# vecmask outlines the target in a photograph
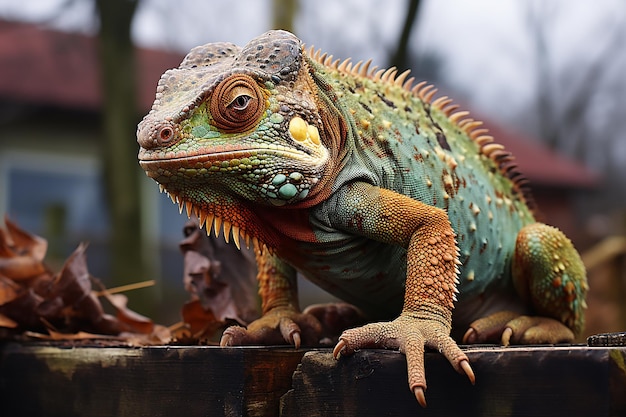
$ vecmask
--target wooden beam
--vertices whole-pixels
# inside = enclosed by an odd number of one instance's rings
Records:
[[[3,342],[0,346],[0,414],[10,416],[137,416],[141,415],[158,416],[349,416],[414,415],[435,416],[626,416],[626,347],[548,346],[507,348],[484,346],[465,348],[478,379],[475,386],[454,371],[442,356],[433,352],[426,353],[427,391],[428,408],[422,411],[408,389],[404,356],[394,351],[364,350],[335,362],[329,349],[297,350],[286,347],[268,347],[222,348],[201,346],[132,348],[128,347],[77,346],[65,344]]]
[[[626,347],[614,348],[591,348],[584,346],[571,346],[561,347],[545,346],[541,347],[470,347],[466,351],[476,375],[476,385],[472,386],[467,379],[453,370],[444,357],[436,353],[426,353],[426,368],[428,388],[426,392],[428,408],[423,411],[408,388],[405,357],[396,351],[364,350],[336,362],[328,352],[308,352],[294,375],[293,388],[283,399],[282,416],[298,415],[297,409],[311,410],[306,416],[371,416],[394,415],[455,416],[626,416]]]
[[[0,416],[129,416],[272,416],[278,413],[280,397],[291,387],[291,378],[305,351],[286,347],[274,348],[222,348],[211,346],[176,347],[172,346],[138,348],[120,347],[74,347],[66,345],[52,345],[8,343],[0,346]]]

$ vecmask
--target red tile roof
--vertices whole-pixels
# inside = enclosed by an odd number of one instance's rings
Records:
[[[497,142],[503,145],[505,149],[513,154],[519,166],[519,170],[531,181],[531,186],[592,188],[599,185],[600,177],[582,164],[574,161],[552,150],[534,138],[485,119],[484,125]]]
[[[84,35],[55,31],[28,24],[0,20],[0,97],[5,99],[72,108],[99,110],[102,100],[102,92],[98,60],[97,39]],[[495,139],[515,155],[521,171],[536,185],[570,187],[593,187],[599,179],[584,167],[551,151],[537,141],[488,121],[486,125]],[[183,54],[137,48],[137,58],[138,102],[141,114],[148,111],[154,99],[155,88],[160,76],[166,69],[178,66]]]
[[[4,21],[0,20],[0,97],[22,101],[58,105],[71,108],[84,108],[96,110],[100,107],[102,100],[97,39],[89,36],[50,30],[30,24]],[[178,66],[184,55],[173,53],[137,48],[137,65],[139,106],[142,112],[149,109],[154,99],[155,89],[160,76],[166,69]]]

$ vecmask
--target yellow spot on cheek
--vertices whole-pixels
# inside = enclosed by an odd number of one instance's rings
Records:
[[[289,126],[289,131],[291,135],[296,141],[301,142],[305,141],[307,138],[308,125],[306,121],[299,117],[295,117],[290,120]],[[319,138],[319,133],[318,136]]]
[[[320,145],[321,141],[320,142],[320,137],[318,129],[315,125],[308,125],[307,129],[309,137],[311,140],[315,145]]]

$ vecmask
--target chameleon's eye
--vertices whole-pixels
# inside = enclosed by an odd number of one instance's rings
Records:
[[[244,94],[241,94],[234,99],[230,105],[234,110],[240,111],[244,111],[250,103],[250,101],[254,99],[248,95]]]
[[[210,110],[215,126],[226,133],[239,133],[247,131],[257,124],[265,109],[265,99],[259,85],[250,77],[246,75],[233,75],[220,83],[213,92],[210,99]]]

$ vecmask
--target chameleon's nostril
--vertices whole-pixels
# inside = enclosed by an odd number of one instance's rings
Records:
[[[170,145],[176,140],[177,135],[176,130],[169,121],[156,123],[152,118],[146,118],[138,125],[137,134],[137,141],[141,147],[147,150]]]
[[[166,143],[170,141],[173,137],[174,136],[174,132],[172,128],[167,126],[161,128],[158,133],[158,137],[161,143]]]

